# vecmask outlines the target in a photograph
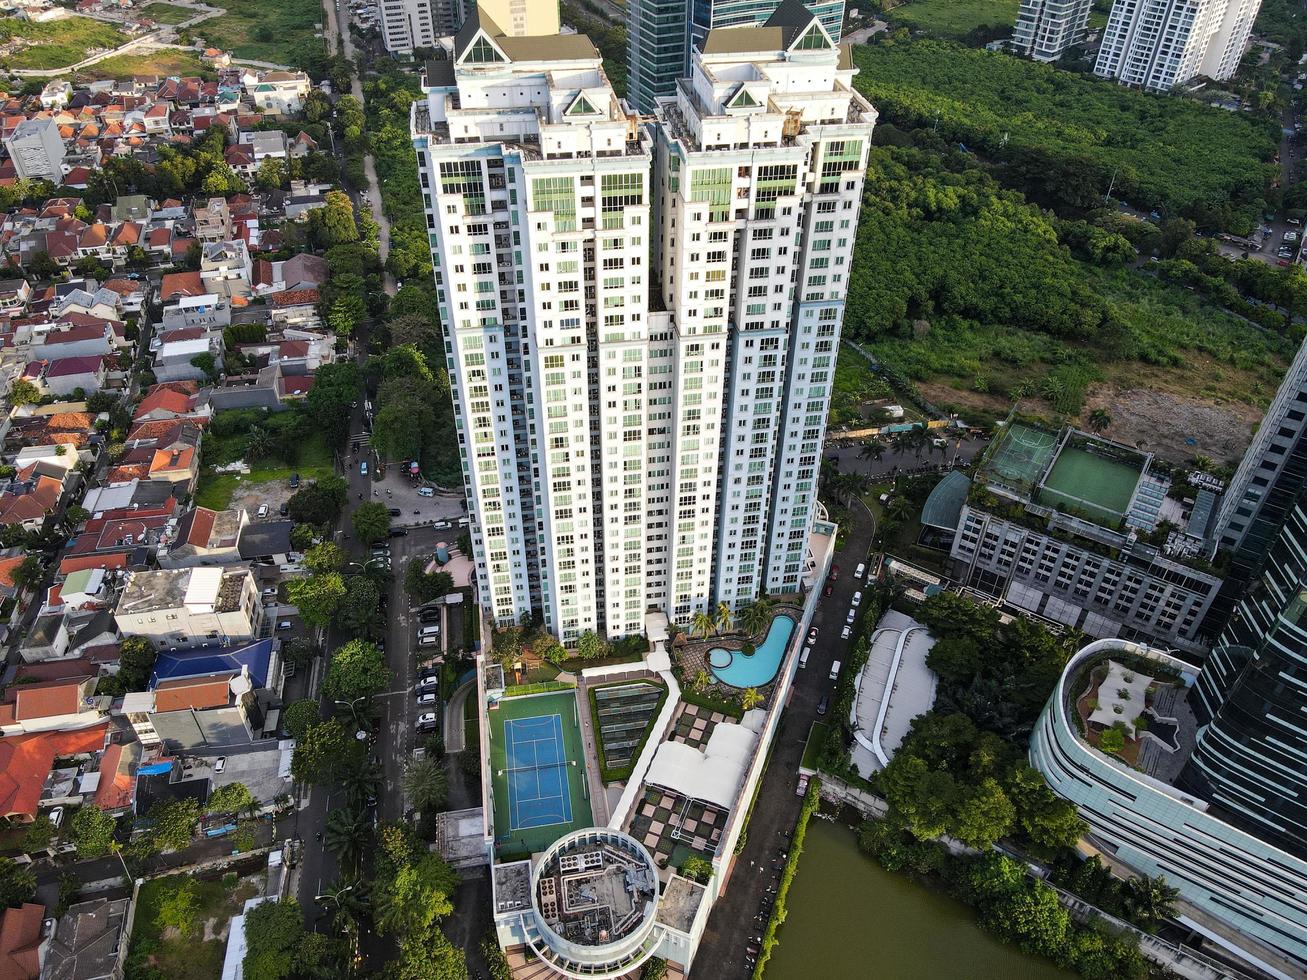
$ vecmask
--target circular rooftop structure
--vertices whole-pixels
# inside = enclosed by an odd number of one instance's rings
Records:
[[[561,837],[543,853],[532,871],[531,892],[539,942],[533,935],[532,947],[556,969],[570,976],[590,978],[618,977],[636,967],[655,952],[661,937],[654,925],[660,886],[655,860],[641,843],[626,833],[608,828],[596,827],[578,830]]]

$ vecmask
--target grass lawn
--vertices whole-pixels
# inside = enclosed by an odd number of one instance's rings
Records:
[[[330,475],[334,472],[331,451],[320,434],[301,446],[298,460],[292,463],[274,459],[265,460],[253,465],[249,474],[215,473],[207,466],[201,474],[195,497],[197,505],[217,510],[226,509],[239,486],[289,480],[292,473],[298,473],[304,483]],[[239,458],[244,436],[206,438],[203,449],[206,464],[223,464]]]
[[[178,24],[197,16],[197,12],[188,8],[175,5],[164,2],[155,2],[149,4],[140,10],[142,15],[162,24]]]
[[[888,11],[889,21],[929,32],[937,36],[959,40],[978,27],[990,25],[1011,26],[1015,21],[1020,0],[910,0]]]
[[[245,901],[259,893],[256,886],[246,883],[230,889],[221,881],[205,881],[186,875],[174,875],[146,882],[141,888],[128,955],[127,976],[148,972],[176,980],[217,980],[221,975],[226,943],[218,938],[204,940],[206,921],[213,919],[212,932],[221,929],[232,916],[239,912]],[[174,928],[164,928],[159,920],[160,910],[182,888],[193,881],[196,901],[188,936],[183,936]]]
[[[74,64],[86,57],[91,49],[112,49],[126,42],[127,36],[112,26],[89,18],[75,16],[56,21],[37,23],[8,18],[0,21],[0,42],[21,36],[33,44],[1,60],[0,65],[10,69],[48,69],[59,68]]]
[[[232,52],[236,57],[298,66],[306,54],[321,50],[323,42],[314,37],[314,28],[324,18],[321,4],[315,0],[287,0],[271,5],[258,0],[221,0],[227,13],[204,22],[195,29],[208,44]]]
[[[822,722],[813,722],[807,739],[801,761],[801,767],[816,770],[818,766],[828,733],[828,726]]]
[[[828,421],[830,428],[845,425],[857,426],[863,422],[864,418],[861,408],[864,403],[872,399],[890,397],[893,393],[889,384],[874,371],[865,357],[847,345],[841,344],[835,368],[831,403]]]
[[[216,78],[216,72],[193,52],[174,49],[161,49],[147,54],[114,56],[74,73],[76,80],[82,82],[111,78],[116,79],[130,78],[138,75],[183,76],[189,77],[198,76],[208,79]]]

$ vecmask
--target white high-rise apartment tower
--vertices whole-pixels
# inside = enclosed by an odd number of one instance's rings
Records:
[[[1096,74],[1151,91],[1164,92],[1199,75],[1220,81],[1232,77],[1245,51],[1262,0],[1114,0],[1094,70]]]
[[[735,607],[760,592],[798,592],[816,500],[816,481],[874,110],[852,90],[853,63],[800,4],[787,0],[764,27],[714,30],[674,98],[659,103],[656,123],[643,121],[615,99],[594,46],[584,36],[509,37],[480,9],[449,44],[449,60],[431,62],[412,119],[453,393],[482,602],[502,625],[537,611],[565,644],[589,629],[614,637],[643,631],[649,611],[682,621],[722,600]]]
[[[1023,54],[1040,61],[1054,61],[1063,55],[1067,49],[1083,40],[1085,36],[1092,0],[1021,0],[1012,36],[1012,45]]]

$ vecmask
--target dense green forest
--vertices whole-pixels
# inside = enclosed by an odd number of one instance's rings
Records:
[[[1215,109],[1182,99],[1150,95],[1043,64],[936,40],[887,40],[856,49],[857,87],[877,108],[881,120],[906,129],[928,127],[949,143],[961,143],[1001,164],[997,172],[1006,185],[1023,189],[1034,201],[1061,209],[1091,207],[1107,193],[1145,208],[1193,218],[1201,227],[1248,231],[1263,206],[1262,198],[1275,171],[1272,163],[1280,134],[1273,123]]]
[[[1188,289],[1166,283],[1130,265],[1136,254],[1111,213],[1094,217],[1098,224],[1061,221],[1002,186],[967,153],[878,145],[871,150],[844,330],[851,339],[873,341],[876,355],[896,373],[911,381],[944,379],[955,387],[1007,396],[1042,394],[1061,412],[1078,413],[1087,387],[1104,376],[1104,365],[1134,362],[1182,374],[1192,351],[1232,367],[1243,385],[1251,373],[1266,390],[1208,389],[1218,381],[1207,377],[1203,393],[1256,401],[1273,389],[1291,340],[1217,308]],[[1097,262],[1078,257],[1068,243],[1073,241]]]

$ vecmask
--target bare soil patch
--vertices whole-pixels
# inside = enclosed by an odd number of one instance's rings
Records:
[[[1112,417],[1112,424],[1103,434],[1113,439],[1155,453],[1169,462],[1183,465],[1201,453],[1218,463],[1237,462],[1247,448],[1254,428],[1263,416],[1262,408],[1242,402],[1226,402],[1183,396],[1167,391],[1109,385],[1094,386],[1086,399],[1082,420],[1096,409],[1103,409]]]

